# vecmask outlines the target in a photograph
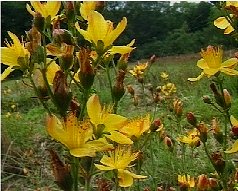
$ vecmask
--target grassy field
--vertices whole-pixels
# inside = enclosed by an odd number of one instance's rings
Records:
[[[50,161],[47,149],[52,146],[57,148],[63,156],[67,154],[62,147],[48,136],[45,130],[45,121],[46,113],[44,109],[36,99],[34,93],[27,80],[21,79],[4,81],[1,88],[1,116],[2,144],[2,162],[2,186],[3,190],[22,190],[26,191],[40,190],[44,191],[57,190],[50,168]],[[160,119],[163,123],[165,128],[170,134],[173,140],[174,144],[177,144],[176,137],[179,133],[178,129],[178,125],[171,110],[172,99],[166,102],[159,103],[156,110],[149,90],[152,86],[153,90],[164,83],[160,76],[160,72],[166,72],[169,76],[169,81],[175,84],[177,91],[174,96],[178,97],[183,103],[183,112],[180,123],[180,126],[185,129],[190,128],[186,120],[186,112],[194,112],[199,120],[204,121],[209,124],[213,117],[221,118],[221,114],[204,103],[202,97],[209,94],[212,98],[212,93],[209,87],[209,79],[205,78],[198,82],[193,83],[186,81],[190,77],[197,77],[201,72],[196,66],[197,59],[199,59],[199,54],[162,58],[153,64],[147,74],[145,81],[145,95],[142,97],[141,87],[132,76],[128,74],[125,84],[133,86],[140,99],[138,105],[134,106],[130,95],[127,91],[118,106],[118,113],[127,117],[142,116],[147,113],[151,113],[155,119]],[[148,179],[134,186],[143,185],[143,187],[152,187],[163,186],[168,189],[171,186],[177,186],[177,174],[187,173],[196,176],[205,172],[209,174],[214,171],[208,161],[203,150],[198,147],[192,150],[181,147],[177,147],[171,152],[159,138],[159,136],[154,135],[149,139],[150,149],[142,149],[144,166],[142,172],[148,176]],[[226,77],[225,82],[225,88],[227,88],[232,96],[232,106],[230,111],[234,116],[238,117],[238,79],[234,77]],[[108,92],[108,85],[106,82],[106,78],[103,74],[96,77],[96,85],[101,102],[105,103],[110,102],[110,95]],[[181,154],[185,149],[185,154],[182,159]],[[128,68],[132,68],[134,64],[130,64]]]

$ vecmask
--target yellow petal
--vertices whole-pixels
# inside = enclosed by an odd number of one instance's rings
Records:
[[[113,167],[111,168],[116,169],[116,165],[114,164],[118,161],[113,160],[115,159],[106,155],[103,155],[102,159],[100,161],[103,165]]]
[[[200,59],[199,61],[198,59],[197,66],[202,69],[208,68],[208,64],[207,63],[204,59]]]
[[[132,178],[131,174],[128,173],[123,170],[118,170],[118,174],[119,184],[120,187],[130,187],[133,183],[133,176]]]
[[[231,124],[234,126],[237,126],[238,128],[238,121],[232,114],[230,117]]]
[[[75,26],[78,31],[84,38],[86,40],[90,42],[92,42],[93,37],[92,34],[87,31],[86,31],[82,29],[80,29],[80,27],[78,23],[79,22],[75,23]]]
[[[197,78],[188,78],[188,81],[195,82],[193,81],[198,81],[199,80],[205,75],[203,71]]]
[[[91,122],[95,125],[101,124],[100,123],[100,119],[102,111],[102,109],[99,101],[99,97],[95,94],[94,94],[88,99],[87,104],[87,111]]]
[[[61,1],[47,1],[46,6],[45,4],[45,8],[47,11],[48,17],[50,14],[52,20],[54,16],[57,15],[58,12],[61,6]]]
[[[114,170],[115,168],[108,166],[101,165],[97,164],[94,165],[100,170],[107,170],[105,171],[110,170]]]
[[[33,16],[35,16],[35,13],[32,9],[28,3],[26,6],[27,11]]]
[[[233,69],[227,68],[221,68],[220,71],[228,75],[238,75],[238,71]]]
[[[134,178],[139,179],[143,179],[148,177],[143,175],[138,175],[131,172],[127,170],[124,170],[124,173],[126,173],[130,175]]]
[[[222,63],[222,67],[234,67],[237,63],[238,65],[238,59],[236,58],[231,58]]]
[[[1,47],[1,63],[2,63],[9,66],[13,67],[14,66],[19,66],[19,65],[17,61],[18,59],[18,55],[16,55],[15,51],[12,49],[5,47]]]
[[[46,76],[47,76],[48,83],[51,85],[53,84],[54,76],[55,78],[55,73],[60,70],[60,66],[58,64],[57,65],[55,61],[51,62],[53,60],[48,58],[47,59],[47,63],[51,63],[50,64],[47,68]]]
[[[224,152],[227,153],[234,153],[238,152],[238,140],[236,140],[234,144],[233,144],[231,149]]]
[[[87,18],[91,11],[95,10],[96,8],[96,2],[94,1],[86,1],[82,3],[81,2],[80,8],[80,12],[82,17],[86,20],[87,20]]]
[[[35,12],[39,12],[42,16],[46,18],[48,15],[46,9],[45,10],[43,4],[39,1],[32,1],[30,2],[35,11]]]
[[[225,17],[221,17],[217,18],[214,22],[214,25],[217,27],[221,29],[226,29],[230,24]]]
[[[133,144],[133,141],[126,136],[121,133],[116,131],[112,131],[111,133],[110,131],[110,135],[105,135],[105,137],[109,138],[111,140],[120,144]]]
[[[1,75],[1,81],[5,79],[12,71],[13,71],[15,70],[11,68],[13,67],[8,67],[8,68],[4,70],[4,71]]]
[[[92,147],[85,147],[81,148],[77,148],[73,149],[70,150],[70,154],[76,157],[86,157],[84,156],[92,157],[96,156],[96,151],[92,149],[90,148]]]
[[[207,77],[215,75],[218,71],[219,73],[219,69],[221,68],[206,68],[202,71],[207,75],[209,76]]]
[[[224,34],[229,34],[235,30],[230,24],[224,31]]]
[[[127,120],[127,118],[119,115],[113,114],[108,114],[107,118],[104,120],[105,130],[103,131],[108,132],[115,130],[118,130],[124,125]]]
[[[134,47],[124,46],[114,46],[109,50],[110,54],[114,54],[118,53],[121,54],[125,54],[129,53],[134,49],[136,49]]]
[[[120,34],[124,31],[127,24],[127,21],[126,17],[123,17],[123,18],[114,30],[111,32],[109,34],[106,38],[105,43],[104,41],[105,46],[109,46],[117,39]]]

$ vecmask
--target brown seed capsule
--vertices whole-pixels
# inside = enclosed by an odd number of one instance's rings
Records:
[[[193,113],[192,112],[188,112],[186,116],[187,117],[187,121],[192,125],[196,127],[197,125],[197,120]]]

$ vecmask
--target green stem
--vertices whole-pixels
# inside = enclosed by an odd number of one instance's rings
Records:
[[[110,71],[109,64],[106,64],[106,72],[109,83],[111,95],[112,101],[114,104],[114,100],[113,91],[112,82],[110,74]]]
[[[77,157],[73,157],[73,166],[72,170],[73,178],[73,191],[78,191],[78,177],[79,163],[79,159]]]

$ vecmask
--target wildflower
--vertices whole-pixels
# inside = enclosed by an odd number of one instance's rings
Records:
[[[112,140],[120,144],[132,144],[133,142],[126,136],[119,132],[123,125],[127,122],[127,118],[124,117],[119,115],[113,114],[111,113],[112,109],[113,108],[102,108],[100,103],[99,101],[99,97],[95,94],[93,94],[88,100],[87,105],[87,109],[88,115],[92,124],[94,125],[94,129],[96,137],[100,137],[103,135]]]
[[[148,62],[144,63],[139,63],[131,70],[129,70],[129,73],[137,79],[140,80],[138,79],[143,79],[143,77],[144,73],[148,66]]]
[[[230,119],[232,126],[232,130],[233,134],[237,136],[238,134],[238,120],[232,115],[231,114]]]
[[[146,116],[142,118],[134,119],[130,121],[125,125],[121,128],[120,132],[121,132],[129,137],[133,137],[133,136],[137,138],[139,138],[142,134],[150,129],[150,116],[149,114],[147,115]]]
[[[130,187],[133,183],[133,179],[139,179],[146,178],[146,176],[138,175],[135,174],[126,169],[132,166],[129,166],[131,162],[135,161],[137,159],[139,152],[133,154],[130,148],[122,147],[118,147],[113,151],[109,151],[108,155],[104,155],[100,161],[103,164],[95,164],[95,165],[98,169],[107,171],[108,170],[116,170],[119,181],[119,186],[124,187]]]
[[[23,44],[21,43],[16,35],[8,31],[8,35],[9,35],[13,42],[12,43],[6,42],[7,47],[1,47],[1,63],[5,64],[5,65],[9,66],[1,75],[1,80],[5,79],[15,68],[19,68],[23,70],[27,68],[30,55],[29,51],[25,48]]]
[[[167,84],[162,86],[161,88],[161,92],[166,96],[168,96],[174,93],[176,93],[176,88],[175,84],[171,83],[167,83]]]
[[[178,175],[178,180],[179,186],[181,190],[188,190],[186,189],[191,188],[195,187],[195,181],[193,177],[190,177],[190,175]]]
[[[5,116],[7,118],[9,118],[11,115],[10,111],[9,113],[8,111]]]
[[[233,144],[231,149],[224,152],[227,153],[234,153],[238,152],[238,140],[236,140]]]
[[[190,147],[196,147],[200,145],[200,140],[199,135],[200,135],[199,131],[195,128],[194,129],[188,132],[187,135],[188,136],[183,136],[177,139],[180,142],[187,144],[189,144]]]
[[[93,43],[99,53],[104,54],[113,43],[123,31],[124,31],[127,24],[127,20],[125,16],[114,30],[113,23],[109,20],[105,20],[103,16],[99,13],[96,11],[92,11],[88,14],[87,18],[88,22],[88,26],[87,30],[82,30],[77,22],[75,25],[76,28],[83,37],[90,42]],[[127,49],[129,48],[127,47],[123,47]],[[131,47],[130,50],[132,49]]]
[[[218,72],[222,72],[228,75],[238,75],[238,71],[234,69],[234,68],[238,62],[238,60],[237,58],[233,58],[229,59],[224,62],[222,62],[223,50],[219,48],[216,48],[212,46],[208,46],[206,50],[201,49],[201,56],[204,57],[197,62],[197,66],[203,70],[203,72],[196,78],[190,78],[187,80],[192,81],[196,81],[200,80],[203,76],[207,76],[209,78],[212,76],[216,75]]]
[[[168,80],[169,75],[165,72],[161,72],[160,75],[161,78],[165,80]]]
[[[61,4],[61,2],[59,1],[48,1],[44,3],[42,3],[39,1],[32,1],[30,2],[31,6],[28,4],[26,6],[28,12],[35,17],[35,16],[37,12],[41,14],[44,18],[51,17],[51,21],[56,16],[60,8]],[[32,7],[35,10],[34,12],[32,9]]]
[[[181,100],[177,99],[175,99],[173,103],[173,107],[174,113],[175,113],[177,117],[181,117],[182,116],[183,108],[183,104]]]
[[[94,157],[96,152],[112,148],[104,139],[92,140],[91,141],[93,134],[93,130],[88,121],[80,122],[78,121],[76,116],[74,114],[70,113],[63,122],[58,119],[55,115],[49,116],[48,115],[47,122],[47,130],[48,134],[58,141],[65,145],[70,151],[71,155],[75,156],[76,157],[83,157],[85,156]]]

